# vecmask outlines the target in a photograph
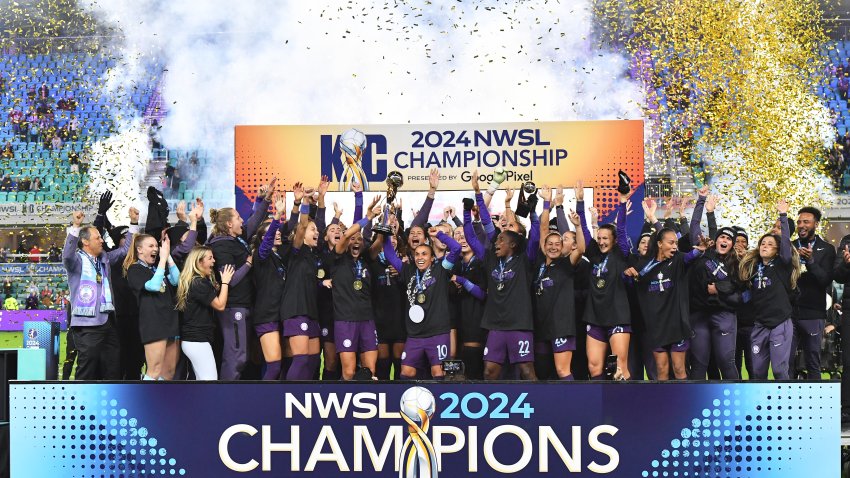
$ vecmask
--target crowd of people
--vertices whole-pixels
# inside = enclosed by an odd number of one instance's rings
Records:
[[[821,378],[821,336],[839,324],[826,324],[826,298],[834,281],[850,281],[850,235],[836,248],[816,235],[822,212],[809,206],[797,210],[796,225],[787,202],[778,201],[775,227],[751,243],[749,232],[730,224],[718,228],[714,214],[719,198],[700,188],[691,217],[657,219],[658,205],[653,199],[643,200],[644,228],[635,247],[627,236],[626,219],[632,193],[627,177],[621,176],[615,222],[600,225],[594,208],[586,218],[582,183],[575,185],[576,211],[565,211],[563,188],[541,187],[533,196],[543,202],[539,217],[535,201],[525,200],[512,209],[513,190],[506,188],[505,213],[497,217],[489,212],[497,180],[482,192],[474,172],[471,197],[464,200],[461,218],[449,207],[442,222],[427,224],[439,183],[439,171],[431,170],[428,196],[408,225],[399,204],[380,205],[380,195],[365,205],[360,185],[354,182],[355,211],[348,226],[337,206],[329,223],[326,217],[327,177],[313,188],[297,182],[291,191],[279,191],[274,180],[259,193],[251,216],[244,220],[233,207],[210,211],[211,234],[207,237],[203,201],[179,208],[177,225],[169,225],[161,192],[152,194],[145,234],[138,231],[138,211],[130,208],[130,226],[111,227],[104,217],[112,202],[108,193],[102,196],[94,224],[86,227],[82,212],[75,212],[62,255],[70,282],[70,349],[76,350],[77,379],[218,380],[321,380],[443,378],[445,361],[460,360],[465,379],[580,380],[670,380],[741,379],[743,366],[751,379]],[[806,361],[798,371],[792,358],[799,347]],[[295,202],[287,217],[285,196],[290,193]],[[702,234],[703,215],[709,234]],[[517,216],[529,217],[529,228]]]

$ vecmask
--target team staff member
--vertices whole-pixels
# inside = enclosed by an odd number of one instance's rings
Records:
[[[218,376],[212,346],[216,324],[213,312],[225,310],[227,304],[229,285],[234,273],[233,265],[225,265],[220,272],[221,284],[217,283],[214,272],[215,261],[211,248],[204,246],[199,246],[190,251],[180,275],[177,291],[177,309],[183,312],[183,319],[180,329],[182,351],[190,361],[197,380],[216,380]]]
[[[174,292],[179,280],[179,271],[170,255],[170,242],[167,235],[163,238],[161,248],[154,237],[146,234],[139,234],[134,237],[129,251],[124,262],[124,273],[139,305],[139,326],[141,341],[145,348],[146,370],[143,380],[169,380],[173,378],[179,353],[179,320],[175,304]]]
[[[494,380],[500,377],[503,366],[507,363],[517,366],[522,380],[535,380],[533,344],[533,315],[531,293],[533,279],[531,268],[539,247],[539,217],[531,210],[531,229],[527,247],[524,251],[525,238],[519,233],[509,228],[518,228],[518,223],[509,222],[507,230],[503,230],[497,237],[492,249],[488,249],[473,235],[466,234],[466,239],[478,260],[483,261],[488,278],[487,291],[488,298],[482,320],[482,327],[489,331],[484,353],[485,367],[485,379]],[[480,215],[489,215],[486,206],[478,203]],[[487,234],[489,240],[494,236],[494,231]]]
[[[95,226],[82,226],[84,216],[81,211],[75,211],[72,216],[72,225],[67,229],[68,235],[63,250],[62,261],[67,272],[71,301],[71,327],[78,351],[76,380],[117,380],[121,378],[119,340],[114,321],[114,309],[110,279],[111,266],[121,262],[127,254],[132,237],[138,230],[138,209],[129,208],[131,225],[125,237],[124,246],[108,252],[103,251],[103,240]]]
[[[377,349],[378,341],[372,304],[372,279],[370,271],[370,264],[377,256],[382,245],[381,241],[375,241],[369,249],[365,251],[365,242],[361,232],[381,211],[377,204],[381,197],[376,195],[367,211],[367,217],[360,220],[346,230],[340,241],[335,245],[331,268],[331,287],[333,294],[334,335],[336,350],[339,354],[343,380],[351,380],[354,376],[358,360],[358,353],[361,366],[368,368],[374,377],[376,372]]]
[[[539,351],[546,351],[546,360],[553,360],[556,374],[560,380],[573,380],[571,365],[573,352],[576,347],[576,318],[574,284],[575,269],[585,249],[584,235],[577,235],[577,247],[566,256],[562,256],[563,246],[563,236],[557,231],[549,232],[549,222],[552,190],[545,186],[540,191],[540,196],[544,201],[543,210],[540,222],[540,248],[544,257],[538,260],[534,282],[535,354]],[[575,227],[580,227],[580,217],[573,212],[570,217]]]
[[[793,320],[794,330],[789,367],[789,377],[796,377],[794,356],[798,346],[802,348],[804,354],[808,380],[821,380],[821,344],[826,317],[826,296],[831,292],[832,280],[832,270],[836,256],[835,248],[816,234],[821,216],[821,211],[813,207],[804,207],[798,211],[797,226],[798,239],[793,243],[800,257],[801,274],[798,284],[800,295],[795,304]]]
[[[774,379],[781,380],[789,378],[789,365],[793,327],[791,317],[793,312],[790,295],[796,287],[800,274],[799,260],[790,240],[790,229],[787,219],[788,203],[782,199],[777,206],[781,236],[766,234],[760,238],[757,248],[748,252],[740,262],[740,280],[749,282],[749,291],[744,292],[744,301],[751,301],[755,315],[752,336],[753,372],[752,379],[767,379],[769,365],[773,368]]]
[[[444,374],[441,364],[449,355],[451,322],[450,324],[448,287],[452,278],[451,271],[460,253],[460,245],[452,238],[432,227],[429,232],[432,239],[436,238],[448,245],[449,252],[438,265],[432,246],[422,243],[414,249],[412,263],[404,263],[399,259],[389,236],[384,238],[384,254],[391,266],[400,272],[399,276],[402,286],[406,288],[407,312],[408,317],[406,321],[407,339],[402,357],[400,378],[405,379],[412,379],[416,377],[417,368],[427,360],[432,378],[442,378]]]
[[[279,380],[281,373],[281,365],[282,355],[279,314],[286,277],[286,261],[288,260],[289,244],[282,239],[286,236],[286,223],[281,230],[281,216],[285,211],[285,197],[279,193],[275,193],[275,210],[272,222],[263,224],[254,239],[254,264],[253,276],[256,295],[252,317],[255,333],[259,339],[266,366],[262,380]]]
[[[230,285],[228,308],[217,313],[223,339],[222,361],[220,377],[224,380],[238,380],[247,362],[248,334],[248,323],[250,319],[250,311],[253,301],[253,284],[249,275],[253,260],[248,242],[265,218],[271,200],[275,190],[276,178],[273,178],[267,189],[263,202],[256,209],[243,228],[243,220],[234,208],[211,209],[210,214],[213,225],[212,238],[207,242],[213,252],[219,270],[228,264],[233,266],[236,271]]]

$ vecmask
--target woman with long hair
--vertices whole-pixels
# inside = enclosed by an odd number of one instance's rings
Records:
[[[287,282],[281,302],[280,319],[283,323],[282,329],[292,353],[292,362],[286,374],[286,380],[312,380],[319,364],[321,348],[316,286],[317,280],[322,280],[326,275],[319,276],[320,266],[320,258],[318,254],[319,238],[319,231],[316,224],[309,216],[310,208],[308,204],[301,202],[299,219],[293,238],[287,266]],[[296,198],[303,194],[303,186],[297,182],[293,192]],[[326,188],[327,177],[323,177],[321,188]]]
[[[236,271],[230,283],[228,307],[222,311],[216,311],[223,339],[222,359],[220,377],[224,380],[238,380],[248,360],[248,328],[251,318],[251,308],[253,300],[253,284],[250,276],[253,260],[248,242],[266,217],[269,205],[275,191],[276,178],[273,178],[265,193],[265,197],[243,227],[243,220],[234,208],[210,209],[210,215],[213,225],[212,236],[207,243],[212,250],[215,257],[219,273],[224,266],[232,265]]]
[[[217,282],[214,269],[215,261],[211,248],[204,246],[197,246],[190,251],[180,275],[177,290],[177,309],[183,312],[183,321],[180,328],[182,350],[191,363],[197,380],[216,380],[218,376],[212,346],[216,324],[214,313],[224,311],[227,305],[229,286],[235,271],[232,265],[226,265],[220,270],[221,284]]]
[[[580,185],[576,187],[577,211],[581,221],[581,233],[587,245],[586,256],[590,263],[589,292],[584,313],[583,321],[587,324],[587,351],[588,367],[591,381],[604,379],[604,365],[606,353],[610,344],[611,353],[617,357],[617,365],[625,379],[630,379],[628,356],[632,325],[627,289],[623,279],[623,272],[627,269],[630,250],[626,230],[626,210],[628,200],[631,194],[621,194],[617,210],[616,224],[605,224],[598,228],[593,239],[584,219],[583,189]]]
[[[772,369],[776,380],[789,379],[788,365],[791,357],[791,347],[793,328],[791,317],[793,309],[790,297],[796,287],[801,273],[799,259],[791,245],[789,224],[787,220],[788,203],[784,200],[780,200],[777,205],[781,235],[765,234],[759,239],[757,248],[746,253],[740,262],[739,271],[741,280],[748,283],[748,289],[744,294],[744,300],[750,302],[755,315],[752,336],[752,366],[754,379],[767,379],[769,365]]]
[[[174,289],[178,283],[179,271],[170,255],[170,241],[164,235],[161,248],[154,237],[146,234],[135,235],[123,264],[124,273],[135,296],[139,307],[139,327],[141,340],[145,351],[146,371],[143,380],[169,380],[173,378],[179,352],[178,340],[179,336],[179,320],[177,312],[174,308]]]
[[[367,217],[358,220],[346,230],[341,240],[334,246],[330,278],[333,296],[334,337],[336,350],[339,354],[342,376],[342,380],[351,380],[355,375],[358,358],[362,367],[368,368],[375,377],[378,341],[372,304],[372,278],[369,265],[377,256],[382,245],[380,241],[375,241],[367,251],[362,233],[381,210],[377,205],[381,197],[376,195],[367,211]]]
[[[376,377],[380,380],[389,380],[391,368],[395,380],[400,379],[401,362],[406,336],[404,317],[406,310],[404,303],[404,290],[397,278],[400,272],[393,268],[382,249],[375,261],[371,262],[371,272],[374,279],[373,304],[375,316],[375,324],[378,337],[378,356],[376,364]],[[404,244],[397,232],[400,224],[391,217],[389,224],[394,228],[396,234],[389,236],[398,258],[405,257]],[[381,242],[380,238],[374,241]]]

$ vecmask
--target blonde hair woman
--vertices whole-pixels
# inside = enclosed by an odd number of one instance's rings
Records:
[[[221,284],[217,283],[213,270],[215,262],[212,251],[209,247],[199,246],[191,250],[186,260],[183,270],[180,274],[177,290],[177,309],[183,311],[183,321],[180,328],[183,352],[190,360],[197,380],[216,380],[218,376],[211,344],[213,340],[216,322],[213,314],[224,310],[227,304],[230,282],[234,274],[233,265],[225,265],[221,272]]]
[[[143,380],[169,380],[173,377],[179,353],[178,343],[179,335],[179,318],[174,306],[174,294],[179,275],[179,271],[170,255],[170,243],[167,236],[162,240],[162,246],[158,245],[155,237],[145,234],[139,234],[134,237],[124,262],[123,267],[129,286],[136,298],[139,310],[139,332],[145,352],[146,370]]]
[[[790,358],[793,332],[791,295],[796,288],[800,273],[799,258],[796,251],[791,247],[790,230],[787,219],[788,203],[782,199],[777,206],[782,235],[766,234],[759,239],[757,248],[746,253],[739,266],[741,281],[748,283],[749,288],[744,294],[744,300],[750,302],[755,316],[752,334],[752,357],[753,379],[767,379],[769,366],[772,366],[775,379],[789,379],[788,366]]]

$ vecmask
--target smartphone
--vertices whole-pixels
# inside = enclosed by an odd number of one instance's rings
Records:
[[[611,355],[607,356],[605,363],[604,372],[607,380],[613,380],[615,374],[617,369],[617,355]]]

